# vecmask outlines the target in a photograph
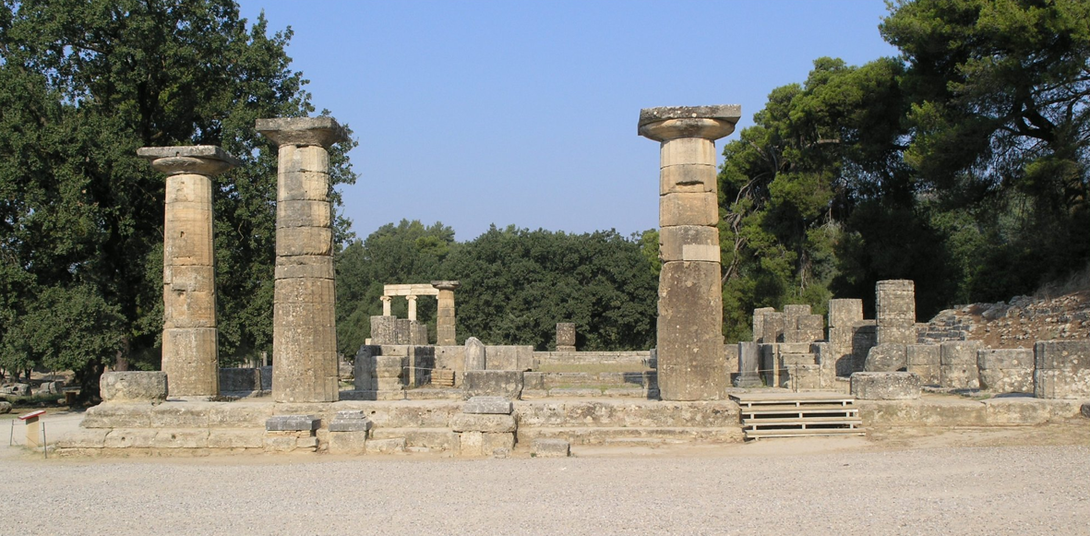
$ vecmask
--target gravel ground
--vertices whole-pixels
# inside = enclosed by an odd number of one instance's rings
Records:
[[[39,459],[16,449],[0,449],[0,471],[6,483],[1,519],[8,531],[27,534],[606,534],[1090,534],[1090,446],[1080,438],[1075,445],[955,446],[916,441],[909,449],[892,440],[878,445],[863,439],[789,440],[650,453],[633,450],[585,450],[582,457],[563,459],[510,458],[471,461],[393,456],[361,460],[310,455],[176,459]]]

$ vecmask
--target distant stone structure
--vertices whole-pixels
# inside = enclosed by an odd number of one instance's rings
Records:
[[[576,328],[574,323],[556,323],[556,352],[576,352]]]
[[[347,139],[344,129],[330,117],[257,119],[256,126],[258,131],[279,145],[273,338],[273,396],[277,402],[330,402],[338,400],[339,384],[336,344],[332,223],[333,213],[328,194],[330,188],[328,147]]]
[[[740,106],[734,105],[650,108],[641,110],[638,126],[639,135],[660,142],[660,256],[662,263],[660,276],[657,333],[658,366],[660,395],[665,400],[716,400],[725,398],[729,377],[722,333],[721,261],[717,224],[719,220],[715,140],[730,134],[741,116]]]
[[[238,165],[239,161],[216,146],[189,146],[185,147],[146,147],[138,149],[137,154],[150,161],[153,168],[167,175],[164,228],[164,321],[162,337],[162,369],[170,378],[170,396],[215,396],[219,394],[214,253],[212,230],[212,198],[211,177]]]

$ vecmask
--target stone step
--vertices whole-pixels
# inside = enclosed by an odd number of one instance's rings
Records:
[[[671,402],[647,400],[598,398],[594,399],[548,399],[514,402],[514,411],[521,427],[534,428],[619,427],[638,428],[714,428],[738,426],[740,419],[737,405],[729,401],[693,402]]]
[[[739,425],[727,427],[664,427],[642,428],[606,427],[545,427],[537,428],[519,427],[516,440],[521,443],[529,443],[535,439],[564,439],[572,444],[587,445],[601,445],[624,440],[655,440],[659,443],[670,442],[722,443],[733,442],[742,442],[744,435]]]
[[[458,443],[457,435],[449,428],[376,428],[371,431],[371,438],[375,440],[398,439],[404,439],[406,448],[421,448],[439,451],[449,451],[454,450]]]
[[[787,429],[767,430],[747,431],[745,434],[747,440],[767,438],[808,437],[831,436],[866,436],[865,430],[861,428],[831,428],[827,429]]]

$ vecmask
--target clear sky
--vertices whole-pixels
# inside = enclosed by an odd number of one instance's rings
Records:
[[[349,155],[359,178],[354,186],[343,187],[345,213],[362,239],[384,224],[412,218],[430,224],[438,221],[453,228],[459,241],[473,240],[492,224],[578,233],[612,229],[626,235],[658,226],[658,145],[636,134],[640,108],[682,105],[741,104],[743,117],[738,130],[750,124],[773,88],[805,80],[814,59],[823,56],[840,57],[853,66],[898,53],[881,39],[877,27],[886,10],[883,0],[653,1],[638,0],[336,1],[241,0],[242,15],[252,21],[264,9],[271,31],[291,26],[295,34],[288,49],[295,69],[303,72],[317,110],[328,108],[336,119],[352,128],[360,145]]]

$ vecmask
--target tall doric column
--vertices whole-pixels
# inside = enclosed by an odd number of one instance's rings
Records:
[[[383,312],[382,316],[392,316],[392,298],[389,296],[381,296],[380,301],[382,302],[382,306]]]
[[[437,346],[456,346],[456,326],[454,292],[460,285],[460,281],[431,281],[432,286],[439,290],[437,301]]]
[[[660,193],[660,254],[662,265],[660,277],[657,333],[658,383],[662,400],[714,400],[724,398],[729,376],[723,343],[720,250],[717,224],[719,219],[717,193],[715,140],[731,133],[740,117],[740,106],[734,105],[652,108],[640,110],[639,135],[661,142]]]
[[[217,337],[212,226],[212,198],[211,177],[238,165],[238,161],[216,146],[190,146],[186,147],[146,147],[138,149],[138,155],[149,160],[154,169],[166,174],[164,237],[164,321],[162,339],[162,370],[167,373],[169,396],[214,396],[219,395]]]
[[[409,320],[414,321],[417,319],[417,296],[411,294],[406,296],[407,304],[408,308],[407,317]]]
[[[327,195],[330,187],[328,147],[347,138],[345,132],[332,117],[257,119],[256,130],[279,144],[276,256],[273,341],[273,393],[275,402],[329,402],[338,400],[338,369],[336,348],[334,275],[332,251],[332,207]]]

